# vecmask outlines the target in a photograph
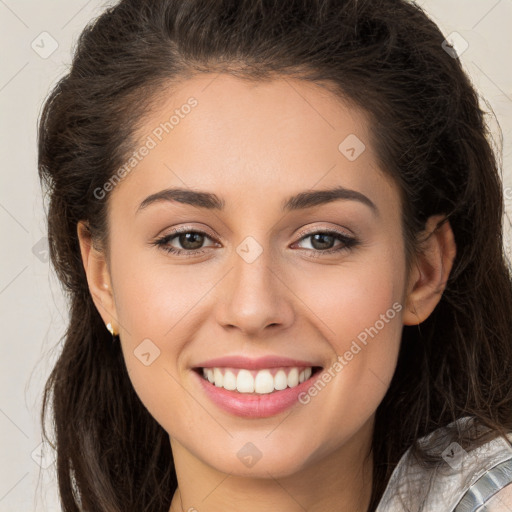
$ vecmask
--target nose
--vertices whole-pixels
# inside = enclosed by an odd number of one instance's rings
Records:
[[[238,254],[233,254],[233,268],[222,282],[216,307],[216,317],[218,324],[227,329],[238,329],[247,336],[264,336],[266,330],[275,335],[276,329],[289,327],[294,322],[293,293],[285,284],[286,278],[276,264],[272,264],[269,252],[264,250],[254,261],[246,260]]]

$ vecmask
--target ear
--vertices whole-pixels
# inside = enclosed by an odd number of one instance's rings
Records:
[[[450,273],[456,253],[456,246],[454,236],[449,221],[442,215],[436,215],[429,218],[426,224],[425,229],[421,236],[422,241],[410,273],[403,317],[403,325],[416,325],[424,321],[432,312],[440,300]],[[438,227],[437,226],[439,222],[443,223]]]
[[[83,221],[79,221],[77,225],[77,233],[79,241],[82,260],[87,278],[89,288],[93,301],[105,324],[106,325],[110,323],[115,334],[119,333],[119,329],[110,274],[108,268],[105,253],[94,247],[92,237],[87,223]]]

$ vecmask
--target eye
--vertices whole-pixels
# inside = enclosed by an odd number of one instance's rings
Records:
[[[178,229],[156,240],[153,244],[170,253],[188,256],[196,255],[204,252],[203,247],[205,240],[213,240],[207,233],[201,231],[189,229]],[[216,246],[215,242],[210,246]],[[175,247],[178,243],[180,247]]]
[[[186,228],[179,228],[151,243],[157,246],[169,253],[186,257],[201,254],[205,252],[207,247],[214,247],[219,245],[213,238],[203,231]],[[344,233],[332,230],[319,230],[304,235],[296,244],[300,244],[309,239],[311,248],[298,247],[317,255],[323,255],[337,253],[354,247],[359,243],[357,239]],[[210,245],[206,246],[203,244],[208,240],[213,241]]]
[[[358,240],[355,238],[344,233],[332,230],[324,230],[318,231],[311,232],[302,237],[297,243],[298,244],[309,239],[311,239],[310,243],[311,249],[307,248],[306,249],[311,250],[318,253],[327,254],[335,253],[350,249],[358,244]],[[335,245],[338,240],[338,245]]]

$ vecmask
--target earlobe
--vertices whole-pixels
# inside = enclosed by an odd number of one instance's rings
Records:
[[[432,312],[440,300],[445,288],[456,254],[456,246],[454,236],[449,221],[442,215],[437,215],[429,218],[422,234],[422,239],[409,280],[403,318],[404,325],[416,325],[424,321]]]
[[[93,299],[95,305],[103,320],[106,325],[110,323],[114,331],[118,332],[117,323],[117,317],[110,275],[109,273],[105,254],[94,247],[90,231],[86,222],[80,221],[77,225],[77,233],[79,241],[82,260],[87,278],[89,290]]]

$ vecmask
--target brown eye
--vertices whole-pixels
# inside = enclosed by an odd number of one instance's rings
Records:
[[[189,232],[180,234],[177,238],[182,248],[188,250],[195,250],[200,248],[204,242],[205,237],[203,234],[196,232]]]
[[[207,247],[217,246],[217,243],[206,233],[190,229],[189,231],[184,230],[174,231],[155,241],[153,244],[172,254],[187,256],[192,256],[204,252]],[[213,242],[208,245],[204,245],[206,240]]]
[[[301,247],[303,248],[322,253],[331,253],[349,249],[358,243],[356,239],[339,232],[333,231],[319,231],[305,235],[299,240],[299,244],[304,241],[310,239],[310,248],[306,247]],[[336,245],[336,241],[340,242]]]
[[[334,236],[324,233],[318,233],[311,236],[311,244],[313,248],[319,250],[331,249],[336,240]]]

